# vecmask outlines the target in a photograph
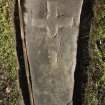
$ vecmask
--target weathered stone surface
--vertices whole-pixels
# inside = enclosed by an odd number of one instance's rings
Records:
[[[33,97],[35,101],[35,105],[68,105],[73,102],[72,101],[73,92],[74,84],[74,73],[76,64],[76,60],[77,42],[79,26],[81,9],[83,0],[25,0],[25,2],[24,6],[25,10],[23,10],[24,15],[25,35],[26,44],[28,57],[30,68],[30,69],[32,84]]]

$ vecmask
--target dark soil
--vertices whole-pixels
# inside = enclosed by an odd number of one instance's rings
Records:
[[[90,36],[90,32],[91,26],[93,15],[93,10],[92,10],[93,8],[94,0],[84,0],[84,2],[81,15],[80,25],[80,29],[78,41],[77,57],[77,62],[75,74],[75,81],[74,96],[74,105],[85,105],[83,104],[85,100],[85,90],[87,86],[88,80],[88,72],[90,71],[88,71],[90,60],[90,50],[89,52],[90,48],[89,49],[90,42],[89,44]]]

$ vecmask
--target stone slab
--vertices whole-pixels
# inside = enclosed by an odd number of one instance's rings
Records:
[[[74,75],[76,63],[77,43],[79,27],[81,10],[82,6],[83,0],[25,0],[23,12],[23,19],[24,23],[25,37],[27,52],[30,69],[30,75],[32,83],[32,87],[34,102],[35,100],[35,105],[72,105],[72,101],[74,84]]]

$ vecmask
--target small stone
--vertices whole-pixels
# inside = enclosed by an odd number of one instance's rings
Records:
[[[6,93],[8,94],[12,91],[11,90],[8,86],[6,89]]]
[[[1,103],[4,101],[0,100],[0,104]]]

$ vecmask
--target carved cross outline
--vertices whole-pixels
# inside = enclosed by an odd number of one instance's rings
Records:
[[[47,35],[51,37],[54,37],[58,34],[59,28],[72,26],[73,24],[73,18],[67,17],[68,18],[64,18],[58,17],[57,4],[57,2],[51,1],[47,1],[47,15],[46,19],[32,19],[32,26],[34,26],[40,28],[46,28],[47,30]]]

